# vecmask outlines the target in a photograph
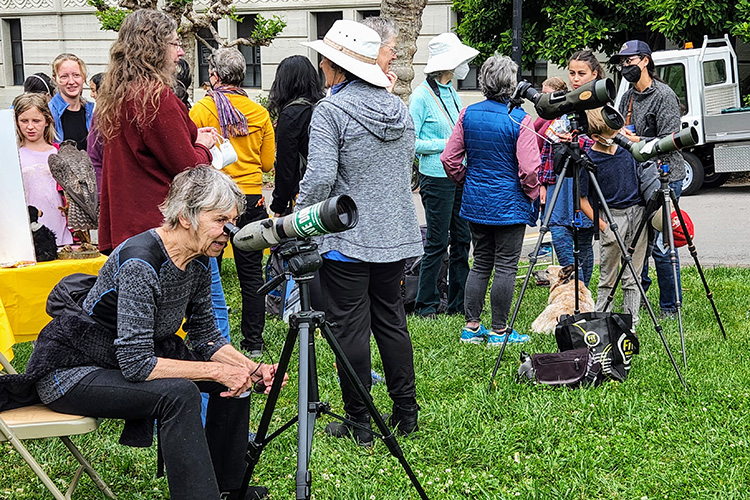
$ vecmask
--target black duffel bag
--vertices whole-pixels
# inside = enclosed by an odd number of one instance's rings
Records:
[[[632,356],[639,353],[639,342],[635,333],[631,331],[632,319],[631,315],[607,312],[589,312],[576,315],[562,315],[556,328],[555,333],[558,348],[561,352],[583,348],[589,348],[602,367],[602,374],[610,380],[623,381],[627,378],[631,365]]]

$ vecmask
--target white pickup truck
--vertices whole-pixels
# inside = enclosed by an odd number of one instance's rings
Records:
[[[737,57],[728,38],[725,34],[725,38],[713,39],[705,37],[701,48],[653,52],[652,56],[658,76],[670,86],[678,96],[682,109],[682,128],[693,126],[698,130],[699,139],[696,145],[681,151],[686,163],[686,178],[683,184],[683,195],[693,194],[703,187],[718,187],[724,183],[732,172],[750,171],[750,108],[742,108],[738,75]],[[616,107],[630,84],[623,79],[618,90]]]

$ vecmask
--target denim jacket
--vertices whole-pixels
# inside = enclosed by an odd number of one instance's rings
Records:
[[[65,139],[61,121],[61,117],[64,111],[68,108],[69,104],[64,100],[59,92],[49,101],[49,107],[54,119],[55,127],[55,142],[60,143]],[[90,130],[92,117],[93,117],[94,102],[84,101],[87,130]]]

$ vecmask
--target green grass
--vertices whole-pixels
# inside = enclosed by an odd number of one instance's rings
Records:
[[[408,319],[414,346],[421,428],[415,437],[399,439],[405,455],[431,499],[459,498],[500,499],[746,499],[750,473],[750,370],[747,338],[750,297],[750,269],[720,268],[705,271],[729,337],[723,341],[695,268],[683,268],[685,334],[687,339],[688,367],[682,371],[692,391],[685,393],[646,314],[638,328],[642,353],[634,359],[629,380],[581,390],[556,390],[515,383],[519,346],[508,347],[493,390],[488,392],[489,377],[498,353],[483,346],[459,344],[458,335],[463,324],[461,317],[441,317],[435,320]],[[405,499],[418,497],[402,469],[380,441],[370,450],[361,449],[351,441],[328,438],[322,431],[329,418],[323,417],[316,427],[311,464],[315,499]],[[169,498],[165,479],[155,479],[156,449],[132,449],[116,444],[122,423],[108,419],[95,434],[75,438],[121,500]],[[273,498],[294,498],[296,428],[268,445],[255,472],[255,481],[270,486]],[[0,499],[35,499],[43,497],[41,484],[7,443],[0,445]],[[321,338],[316,345],[321,399],[330,401],[335,412],[343,412],[331,351]],[[60,442],[45,440],[28,444],[57,482],[67,487],[73,462],[63,456]],[[525,333],[546,302],[546,290],[530,287],[524,299],[516,329]],[[290,382],[279,401],[273,427],[296,415],[296,353],[289,373]],[[240,296],[231,261],[225,261],[224,277],[233,333],[240,327]],[[286,324],[268,320],[265,335],[271,354],[266,361],[277,360],[286,334]],[[556,348],[553,336],[536,335],[522,349],[531,352],[553,352]],[[677,320],[665,322],[663,329],[681,369]],[[83,478],[76,499],[102,499],[89,477]],[[385,412],[391,409],[385,386],[373,387],[374,403]],[[265,397],[255,397],[251,425],[257,425]],[[24,344],[17,349],[16,366],[23,366],[31,348]],[[373,367],[382,373],[382,365],[373,343]],[[648,294],[653,305],[658,302],[656,289]]]

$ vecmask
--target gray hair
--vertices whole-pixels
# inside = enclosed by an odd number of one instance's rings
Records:
[[[246,64],[246,60],[240,51],[234,47],[229,48],[220,48],[213,51],[209,59],[209,68],[211,72],[216,72],[223,85],[240,86],[245,78]]]
[[[182,172],[174,178],[166,198],[159,208],[164,217],[164,225],[171,229],[177,228],[180,223],[180,217],[187,219],[195,230],[198,226],[200,213],[206,211],[218,211],[224,213],[236,208],[239,214],[245,213],[246,197],[232,178],[211,166],[200,165]]]
[[[390,39],[398,37],[398,28],[392,19],[380,16],[374,16],[363,19],[361,23],[375,31],[380,37],[382,43],[387,43]]]
[[[514,91],[517,84],[517,72],[518,66],[509,58],[499,54],[495,54],[486,60],[481,68],[479,76],[479,82],[480,88],[484,96],[488,99],[499,101],[509,98]]]

